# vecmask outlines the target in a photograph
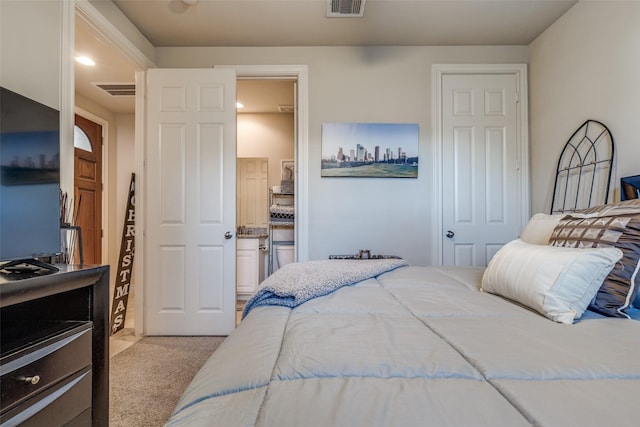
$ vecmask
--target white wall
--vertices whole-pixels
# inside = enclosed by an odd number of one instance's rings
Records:
[[[294,115],[289,113],[257,114],[243,113],[237,115],[237,157],[268,158],[269,165],[268,176],[268,186],[280,185],[281,170],[281,159],[294,159]]]
[[[120,113],[116,115],[116,147],[117,154],[116,177],[116,223],[118,247],[118,252],[125,219],[125,213],[128,201],[131,174],[135,171],[135,114]]]
[[[108,198],[103,206],[108,218],[105,233],[107,244],[106,263],[110,265],[111,273],[110,280],[113,285],[115,281],[125,212],[129,189],[131,174],[134,170],[135,162],[134,148],[135,114],[114,113],[80,95],[76,94],[75,99],[75,105],[82,110],[90,113],[108,122],[108,141],[104,141],[108,151],[103,154],[103,163],[109,169],[106,171],[107,181],[105,186]],[[109,286],[113,292],[114,286]]]
[[[608,126],[615,140],[616,153],[612,186],[615,190],[615,200],[619,200],[619,177],[640,174],[640,134],[638,125],[640,118],[640,1],[580,1],[530,45],[530,126],[532,213],[550,211],[556,164],[562,148],[575,129],[587,119],[596,119]]]
[[[309,259],[322,259],[331,254],[355,253],[359,249],[370,249],[373,254],[394,254],[402,256],[414,265],[425,265],[431,262],[430,200],[432,196],[431,118],[431,65],[435,63],[527,63],[528,46],[500,46],[496,47],[318,47],[244,48],[157,48],[156,63],[161,68],[208,68],[212,65],[309,65],[309,172]],[[321,123],[334,121],[361,122],[418,123],[420,127],[420,166],[418,179],[386,179],[320,178]]]
[[[60,111],[60,92],[61,34],[62,20],[60,3],[55,1],[0,1],[0,77],[2,86]]]
[[[66,135],[72,135],[72,113],[69,106],[65,104],[66,99],[62,92],[71,84],[72,76],[63,75],[63,60],[68,52],[67,47],[74,34],[63,31],[63,25],[69,17],[64,15],[71,13],[62,0],[53,1],[41,0],[26,1],[4,0],[0,2],[0,85],[53,108],[61,112],[61,187],[68,192],[73,192],[73,141],[69,141]]]
[[[121,245],[123,236],[123,230],[125,219],[125,215],[128,202],[131,178],[131,174],[135,171],[135,114],[119,113],[116,116],[116,134],[115,141],[116,145],[115,190],[111,192],[115,199],[115,216],[112,208],[109,213],[115,217],[115,221],[110,221],[111,224],[108,231],[110,241],[115,240],[114,257],[110,258],[111,268],[111,276],[114,284],[110,289],[115,289],[115,284]],[[130,296],[135,293],[135,273],[131,278]],[[128,305],[129,313],[133,311],[132,305]],[[142,264],[134,261],[134,267]],[[115,181],[111,178],[111,182]]]

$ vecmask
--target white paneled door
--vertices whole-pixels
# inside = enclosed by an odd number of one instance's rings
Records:
[[[521,205],[518,160],[519,156],[517,103],[519,98],[517,80],[514,74],[447,74],[442,77],[442,186],[443,265],[486,266],[489,260],[502,245],[518,236],[520,224]]]
[[[154,69],[147,72],[145,193],[144,198],[145,231],[144,236],[144,331],[146,335],[228,335],[235,327],[235,297],[236,117],[235,103],[236,91],[236,76],[234,69]]]
[[[252,227],[267,228],[268,222],[268,158],[238,158],[237,163],[237,175],[238,201],[237,206],[238,212],[237,216],[238,220],[238,225]]]

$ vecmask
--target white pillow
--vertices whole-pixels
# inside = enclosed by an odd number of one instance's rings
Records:
[[[562,323],[571,324],[576,319],[580,317],[596,294],[604,279],[622,256],[622,251],[614,247],[607,248],[581,249],[530,244],[517,239],[502,247],[493,257],[483,275],[481,290],[496,294],[525,305],[541,313],[550,319]]]
[[[549,215],[551,214],[537,213],[529,221],[521,234],[520,239],[525,242],[533,244],[547,245],[552,233],[559,222],[566,214],[557,214]]]

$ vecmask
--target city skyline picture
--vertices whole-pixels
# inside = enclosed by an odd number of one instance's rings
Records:
[[[322,123],[322,142],[321,177],[367,177],[390,178],[417,178],[418,174],[419,128],[418,124],[393,123],[334,123]]]
[[[51,131],[7,132],[0,133],[0,184],[4,186],[11,185],[30,185],[59,183],[60,175],[59,133],[56,129]]]

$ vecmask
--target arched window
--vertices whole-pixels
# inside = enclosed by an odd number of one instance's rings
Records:
[[[79,127],[76,124],[74,127],[74,147],[84,150],[84,151],[93,152],[93,149],[89,138],[85,132]]]

